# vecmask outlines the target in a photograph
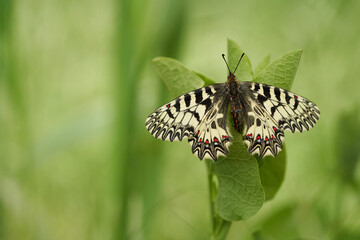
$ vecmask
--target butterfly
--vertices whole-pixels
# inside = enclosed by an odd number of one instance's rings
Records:
[[[234,129],[241,134],[250,154],[257,154],[262,158],[266,156],[275,156],[283,149],[284,131],[301,132],[314,127],[320,116],[319,108],[312,102],[305,98],[294,93],[278,87],[254,82],[239,82],[234,74],[244,54],[243,52],[234,71],[231,72],[224,54],[221,54],[229,70],[229,74],[225,83],[215,84],[200,88],[180,96],[160,107],[148,116],[145,123],[147,130],[156,138],[171,141],[180,141],[187,138],[191,146],[192,153],[201,159],[210,158],[215,161],[220,156],[228,155],[228,147],[232,140],[227,122],[227,115],[229,106]]]

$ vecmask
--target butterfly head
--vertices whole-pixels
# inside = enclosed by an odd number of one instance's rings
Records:
[[[232,73],[227,62],[225,58],[225,54],[222,54],[222,56],[226,64],[229,71],[229,74],[227,79],[229,80],[227,81],[235,81],[237,80],[234,74],[236,71],[245,53],[243,53],[240,58],[238,62],[236,67]]]
[[[228,81],[236,81],[237,80],[235,76],[232,72],[229,72],[229,74],[227,78]]]

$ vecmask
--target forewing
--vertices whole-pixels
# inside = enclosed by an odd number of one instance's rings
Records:
[[[259,106],[264,108],[268,115],[278,124],[279,128],[293,132],[308,130],[314,126],[320,117],[320,112],[318,107],[312,102],[305,98],[283,89],[273,86],[251,82],[244,82],[243,84],[249,89],[252,94],[252,98],[257,102]]]
[[[185,94],[160,107],[147,117],[145,125],[148,131],[155,137],[164,140],[174,141],[189,138],[189,141],[192,146],[192,152],[200,158],[209,157],[215,160],[217,157],[217,152],[227,155],[227,149],[226,144],[230,139],[227,133],[226,126],[226,116],[228,101],[225,93],[226,89],[225,84],[214,84]]]

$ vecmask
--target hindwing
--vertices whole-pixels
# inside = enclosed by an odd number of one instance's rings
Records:
[[[269,117],[265,109],[261,107],[253,100],[249,99],[252,111],[248,112],[247,115],[248,120],[246,126],[245,132],[243,138],[248,148],[250,154],[257,154],[261,157],[270,155],[275,156],[282,150],[284,134],[283,130],[279,128],[278,123]]]
[[[253,94],[252,98],[262,107],[266,110],[270,117],[276,121],[281,129],[287,130],[292,132],[308,130],[314,126],[320,116],[319,108],[314,103],[303,97],[281,88],[264,84],[245,82],[247,86]]]

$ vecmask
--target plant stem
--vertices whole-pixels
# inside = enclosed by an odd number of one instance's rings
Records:
[[[207,173],[209,189],[209,201],[210,205],[211,223],[211,239],[214,240],[222,240],[226,239],[226,237],[230,228],[232,222],[224,219],[220,217],[216,210],[216,206],[217,184],[215,178],[213,167],[214,165],[212,161],[210,160],[206,160]]]

